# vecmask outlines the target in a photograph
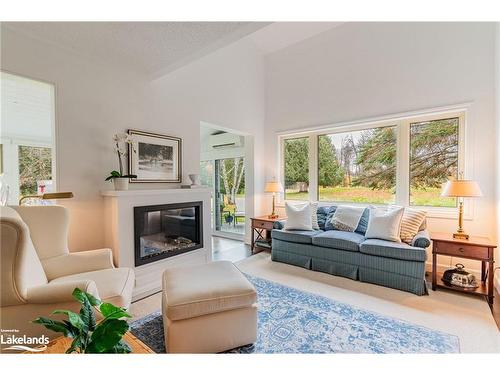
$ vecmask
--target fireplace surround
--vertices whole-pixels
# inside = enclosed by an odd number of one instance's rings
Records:
[[[133,301],[148,296],[161,290],[161,276],[167,268],[187,266],[206,263],[211,261],[210,218],[211,190],[207,188],[187,189],[164,189],[152,189],[120,191],[102,191],[101,193],[104,198],[105,232],[105,245],[113,250],[114,266],[134,268],[136,278],[136,282],[133,294]],[[141,264],[136,263],[135,252],[135,207],[166,206],[169,210],[171,205],[179,206],[186,204],[180,210],[190,207],[202,201],[199,211],[201,237],[199,237],[199,245],[189,246],[189,250],[185,248],[175,253],[171,252],[164,257],[155,257],[155,261]],[[182,216],[189,216],[193,212],[184,211]],[[158,229],[158,217],[155,229]],[[169,235],[176,237],[175,233]]]
[[[198,249],[203,247],[203,225],[202,221],[203,213],[203,201],[189,202],[144,206],[134,207],[134,226],[135,266],[139,266]]]

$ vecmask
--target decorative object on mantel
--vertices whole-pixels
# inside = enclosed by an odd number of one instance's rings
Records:
[[[131,182],[158,182],[181,183],[182,179],[181,166],[182,168],[182,142],[181,138],[129,129],[127,133],[131,136],[132,141],[129,145],[130,150],[135,148],[138,152],[129,152],[129,171],[137,176],[130,179]]]
[[[188,174],[190,181],[191,179],[191,184],[189,184],[186,180],[186,183],[181,185],[181,188],[186,189],[202,188],[202,186],[200,180],[200,176],[197,174]]]
[[[462,239],[469,239],[469,235],[464,232],[463,225],[463,198],[476,197],[480,197],[483,195],[479,186],[475,181],[470,180],[458,179],[459,180],[450,179],[446,184],[443,189],[441,196],[446,197],[457,197],[459,201],[459,208],[458,227],[457,231],[453,234],[453,238]]]
[[[115,190],[128,190],[129,178],[135,178],[138,176],[131,174],[124,174],[123,161],[123,157],[127,156],[127,154],[131,152],[136,154],[136,150],[133,145],[131,139],[129,135],[125,133],[118,133],[113,136],[115,150],[118,156],[119,166],[119,171],[114,170],[110,172],[110,176],[109,176],[104,180],[107,181],[113,180],[114,184]]]
[[[115,306],[110,303],[102,302],[89,293],[84,292],[78,288],[75,288],[72,294],[75,299],[81,303],[81,308],[79,314],[69,310],[56,310],[51,314],[62,314],[68,317],[67,321],[57,321],[44,317],[40,317],[34,320],[33,323],[40,324],[53,331],[61,333],[65,336],[73,338],[72,343],[65,353],[109,353],[118,354],[131,352],[131,348],[122,338],[129,329],[127,321],[121,318],[131,318],[126,309]],[[94,308],[102,315],[104,319],[97,323]]]
[[[72,192],[57,192],[55,193],[47,193],[40,195],[27,195],[20,198],[19,201],[18,205],[21,206],[23,202],[27,199],[32,199],[45,200],[60,199],[64,199],[73,198],[74,196]]]
[[[272,207],[272,212],[268,217],[268,218],[273,219],[278,218],[278,214],[275,211],[275,197],[276,193],[283,191],[283,188],[280,182],[273,179],[272,181],[268,181],[265,186],[265,192],[267,193],[271,193],[273,194]]]

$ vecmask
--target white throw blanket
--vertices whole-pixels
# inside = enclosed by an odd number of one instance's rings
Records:
[[[331,220],[334,229],[343,231],[354,232],[356,229],[359,223],[365,208],[364,207],[344,206],[338,206]]]

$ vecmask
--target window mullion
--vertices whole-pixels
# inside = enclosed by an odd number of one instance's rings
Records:
[[[405,121],[400,121],[397,125],[397,148],[396,179],[396,204],[404,206],[409,206],[409,154],[410,150],[409,143],[409,122]]]
[[[318,159],[318,135],[310,135],[309,138],[309,200],[314,202],[318,201],[318,170],[319,166]]]

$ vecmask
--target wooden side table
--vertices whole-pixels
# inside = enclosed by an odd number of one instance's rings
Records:
[[[472,294],[484,296],[487,300],[489,304],[493,304],[494,294],[493,296],[494,262],[494,250],[497,246],[488,238],[484,237],[472,236],[467,240],[453,238],[452,233],[431,233],[431,239],[433,242],[433,247],[432,252],[433,256],[432,267],[432,289],[443,288],[462,292]],[[442,274],[437,271],[437,255],[443,255],[474,260],[481,261],[481,279],[478,288],[474,289],[470,289],[447,285],[441,280]]]
[[[259,217],[251,218],[251,250],[253,254],[255,248],[271,250],[271,231],[275,222],[286,219],[285,217],[280,217],[272,219],[268,218],[268,216],[263,216]],[[261,246],[258,245],[261,244]]]
[[[24,354],[64,354],[66,350],[70,347],[71,343],[71,339],[67,337],[62,336],[54,339],[50,341],[48,345],[46,350],[42,352],[24,352]],[[128,343],[132,350],[132,354],[154,354],[156,353],[130,332],[127,332],[123,337],[124,341]]]

